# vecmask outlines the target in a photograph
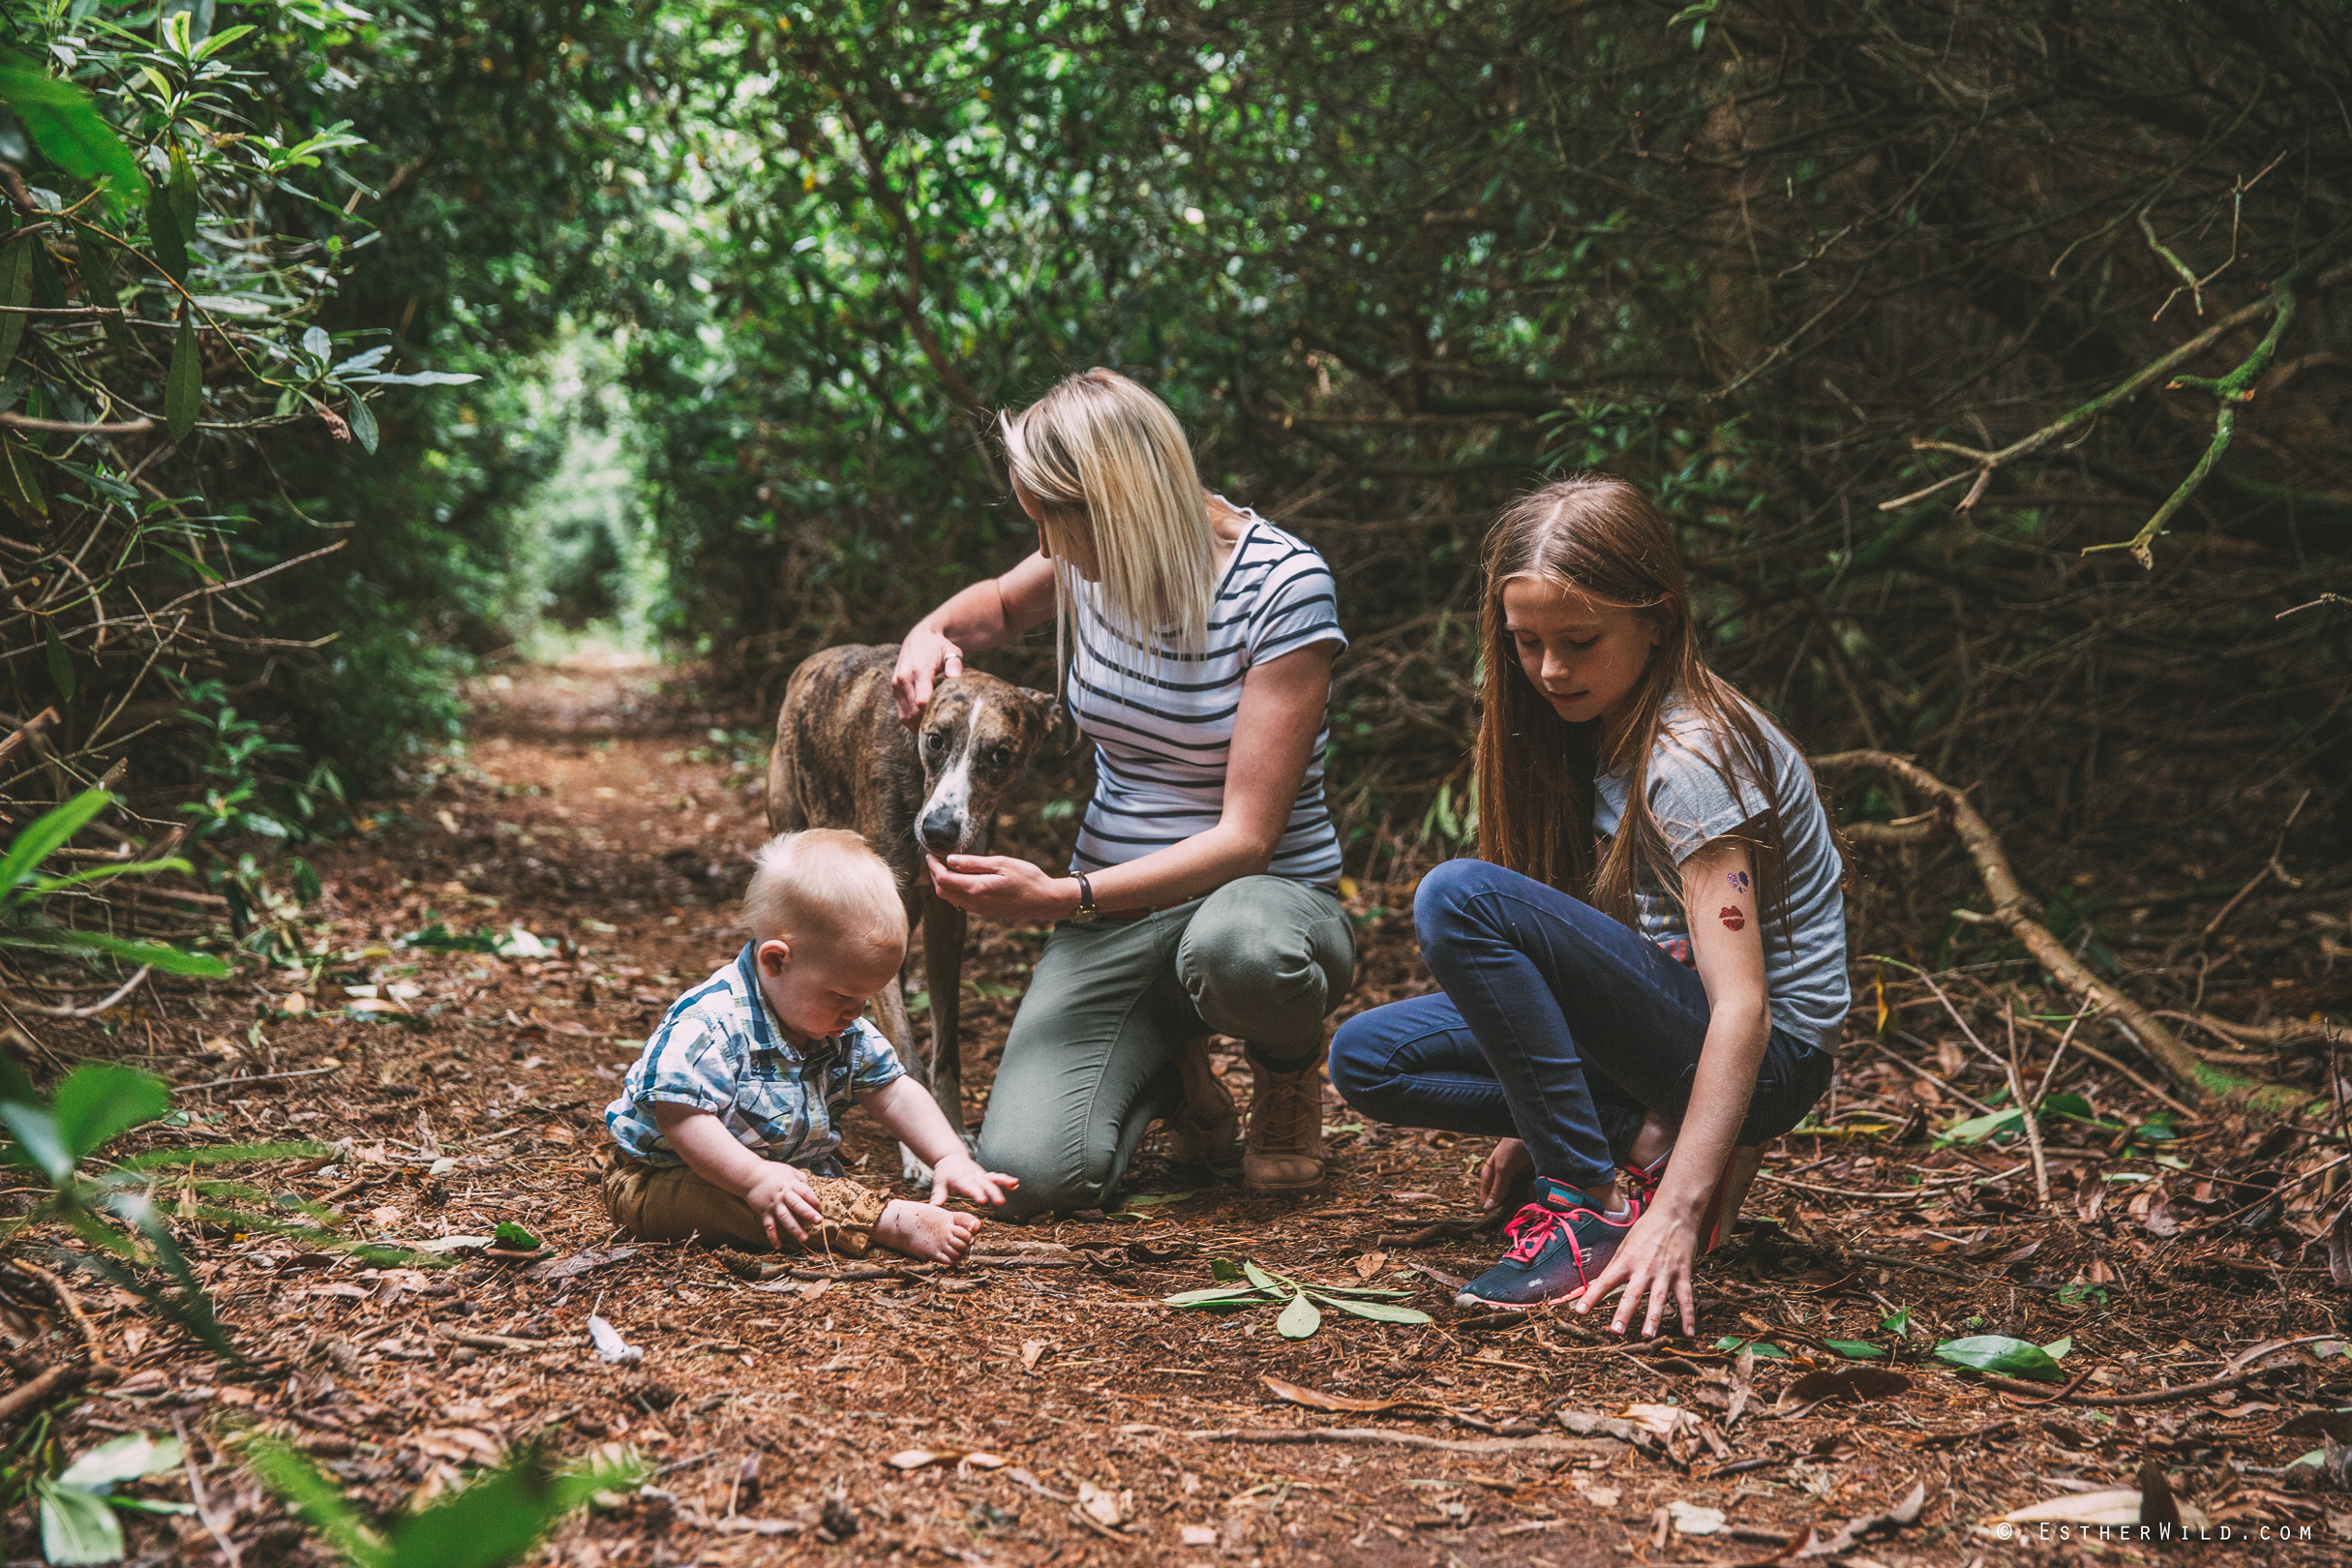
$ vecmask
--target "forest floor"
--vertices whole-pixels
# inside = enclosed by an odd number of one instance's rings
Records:
[[[2174,1507],[2234,1562],[2352,1557],[2352,1510],[2300,1456],[2352,1435],[2352,1390],[2320,1225],[2324,1128],[2269,1134],[2228,1116],[2163,1126],[2156,1098],[2082,1056],[2064,1074],[2096,1114],[2041,1127],[2047,1197],[2021,1139],[1933,1147],[1930,1133],[1995,1091],[1925,991],[1864,983],[1824,1130],[1778,1145],[1738,1237],[1703,1266],[1698,1338],[1624,1342],[1570,1312],[1478,1316],[1453,1308],[1451,1282],[1491,1263],[1498,1238],[1465,1233],[1481,1141],[1367,1125],[1332,1099],[1328,1189],[1301,1201],[1263,1200],[1145,1152],[1117,1212],[983,1232],[983,1250],[954,1271],[768,1259],[620,1240],[599,1206],[592,1169],[618,1077],[670,1000],[736,953],[733,902],[764,827],[757,760],[658,668],[586,658],[488,682],[465,752],[354,840],[319,856],[322,964],[270,973],[239,994],[179,992],[131,1022],[49,1044],[146,1065],[180,1083],[188,1123],[127,1140],[149,1148],[290,1136],[345,1145],[333,1161],[286,1162],[254,1179],[337,1206],[354,1236],[416,1246],[519,1223],[548,1245],[537,1260],[452,1251],[445,1268],[377,1268],[257,1233],[202,1240],[200,1271],[258,1375],[218,1368],[101,1285],[80,1298],[122,1379],[91,1390],[61,1421],[67,1446],[186,1423],[213,1517],[135,1522],[135,1561],[265,1564],[327,1560],[237,1466],[225,1435],[253,1422],[290,1436],[385,1514],[537,1435],[568,1454],[623,1444],[659,1468],[648,1489],[564,1523],[537,1560],[585,1568],[783,1561],[1541,1564],[1836,1560],[1860,1565],[2167,1556],[2122,1526],[1993,1523],[2020,1507]],[[1161,1306],[1229,1257],[1307,1281],[1407,1289],[1432,1324],[1395,1327],[1330,1312],[1311,1339],[1285,1340],[1264,1308],[1219,1317]],[[975,924],[964,975],[972,1122],[1043,932]],[[1365,958],[1350,1010],[1425,987],[1399,888],[1355,890]],[[2005,1388],[1930,1357],[1939,1341],[2005,1334],[2062,1351],[2063,1381]],[[551,950],[534,960],[404,944],[431,926],[528,930]],[[20,1373],[47,1335],[39,1301],[0,1299]],[[894,1148],[856,1119],[846,1156],[869,1182],[895,1177]],[[606,1366],[588,1348],[591,1312],[646,1352],[638,1365]],[[1043,857],[1053,836],[1030,799],[1006,831],[1010,847]],[[1882,1002],[1938,1050],[1897,1058]],[[32,1533],[15,1518],[0,1557],[32,1559]],[[1246,1099],[1247,1063],[1220,1041],[1226,1080]],[[2153,1119],[2167,1142],[2114,1134]]]

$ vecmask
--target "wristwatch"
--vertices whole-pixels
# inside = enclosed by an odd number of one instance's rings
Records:
[[[1079,902],[1070,920],[1074,924],[1091,923],[1099,915],[1090,882],[1085,874],[1076,872],[1075,876],[1079,889]]]

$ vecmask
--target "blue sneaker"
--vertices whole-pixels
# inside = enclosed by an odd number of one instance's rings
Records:
[[[1631,1203],[1615,1218],[1601,1213],[1583,1190],[1551,1178],[1536,1178],[1533,1201],[1523,1208],[1505,1229],[1513,1243],[1501,1260],[1457,1294],[1456,1306],[1466,1308],[1527,1308],[1572,1300],[1600,1275],[1633,1224],[1640,1210]]]

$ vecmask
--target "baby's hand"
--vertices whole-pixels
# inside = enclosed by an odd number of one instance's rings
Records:
[[[771,1248],[781,1248],[780,1230],[797,1242],[806,1242],[807,1227],[821,1222],[822,1214],[805,1174],[796,1167],[768,1161],[743,1199],[759,1215]]]
[[[997,1207],[1005,1204],[1007,1191],[1018,1187],[1017,1179],[1006,1174],[985,1172],[971,1155],[958,1152],[938,1162],[933,1168],[933,1186],[929,1201],[934,1206],[947,1204],[950,1196],[962,1196],[974,1202]]]

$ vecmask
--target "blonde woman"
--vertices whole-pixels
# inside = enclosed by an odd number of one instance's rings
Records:
[[[984,1162],[1019,1178],[1008,1210],[1014,1216],[1101,1206],[1115,1189],[1151,1122],[1165,1119],[1179,1162],[1229,1165],[1237,1136],[1232,1102],[1207,1068],[1205,1037],[1221,1032],[1246,1040],[1255,1074],[1243,1177],[1260,1191],[1303,1191],[1321,1183],[1322,1023],[1353,980],[1352,929],[1335,894],[1342,859],[1321,786],[1333,659],[1343,646],[1331,572],[1314,550],[1250,511],[1204,491],[1179,423],[1159,399],[1130,378],[1098,368],[1068,378],[1002,426],[1015,498],[1039,528],[1039,549],[1001,577],[961,590],[907,634],[893,678],[902,719],[914,720],[940,676],[959,674],[964,653],[1001,645],[1054,618],[1071,716],[1098,749],[1098,778],[1067,876],[1006,856],[931,858],[928,871],[939,893],[973,915],[1011,921],[1056,921],[1006,1042],[980,1136]]]

